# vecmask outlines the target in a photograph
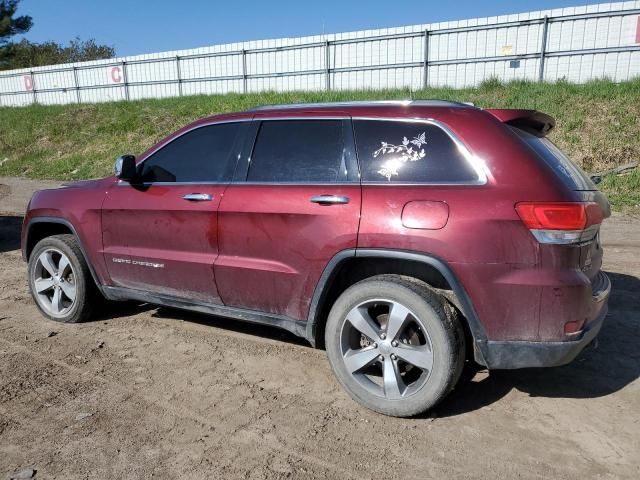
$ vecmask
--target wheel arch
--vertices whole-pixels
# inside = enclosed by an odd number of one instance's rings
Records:
[[[55,235],[64,234],[71,234],[76,238],[78,245],[91,274],[93,281],[100,291],[102,291],[102,286],[87,254],[81,239],[72,223],[66,219],[59,217],[33,217],[28,222],[25,229],[25,233],[22,250],[23,258],[28,261],[35,245],[44,238]]]
[[[360,280],[376,274],[385,273],[400,273],[419,278],[443,293],[450,290],[451,295],[444,296],[461,311],[467,331],[471,337],[474,357],[478,363],[485,364],[484,353],[487,342],[486,334],[469,297],[463,286],[447,263],[434,255],[403,250],[366,248],[364,249],[350,249],[339,252],[328,262],[315,288],[308,315],[306,330],[307,340],[315,346],[323,345],[324,327],[329,310],[334,301],[344,289]],[[355,273],[349,272],[354,267]]]

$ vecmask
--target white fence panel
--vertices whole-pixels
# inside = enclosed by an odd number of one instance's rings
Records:
[[[620,81],[640,76],[640,0],[455,21],[316,36],[255,41],[73,64],[59,65],[0,72],[0,106],[21,106],[34,103],[53,104],[131,100],[186,95],[308,90],[382,89],[403,88],[418,89],[428,86],[470,87],[493,77],[503,81],[517,80],[550,81],[561,79],[577,82],[606,77]]]

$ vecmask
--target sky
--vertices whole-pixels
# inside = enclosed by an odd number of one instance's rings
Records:
[[[17,14],[32,15],[35,26],[23,37],[34,42],[55,41],[63,44],[76,37],[86,40],[92,38],[99,43],[115,47],[118,56],[132,55],[190,48],[249,40],[301,36],[418,24],[590,4],[601,2],[585,0],[539,0],[535,2],[512,0],[460,0],[456,1],[408,0],[377,0],[359,1],[337,0],[283,0],[261,1],[237,0],[233,1],[195,0],[22,0]]]

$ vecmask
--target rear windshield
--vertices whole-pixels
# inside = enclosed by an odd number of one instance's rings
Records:
[[[513,131],[531,147],[559,177],[567,187],[573,190],[597,190],[597,188],[586,173],[574,163],[554,144],[549,139],[537,137],[519,128],[512,127]]]

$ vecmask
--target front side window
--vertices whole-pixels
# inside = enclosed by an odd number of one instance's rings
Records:
[[[141,180],[146,183],[151,182],[225,182],[231,180],[236,159],[232,154],[232,149],[240,128],[241,123],[226,123],[201,127],[182,135],[161,148],[144,161],[141,168]]]
[[[422,122],[408,122],[389,120],[354,120],[354,127],[358,156],[361,168],[363,182],[374,183],[473,183],[479,180],[478,174],[456,143],[443,129],[436,125]]]
[[[258,132],[251,159],[247,180],[251,182],[306,183],[339,183],[353,180],[354,173],[350,167],[350,154],[345,141],[345,130],[342,120],[274,120],[272,121],[263,121]]]

